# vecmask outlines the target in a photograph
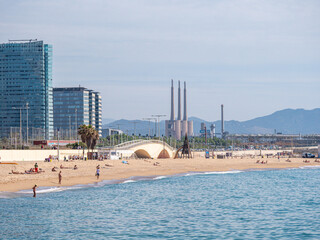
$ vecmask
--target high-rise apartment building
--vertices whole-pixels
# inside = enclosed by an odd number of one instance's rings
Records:
[[[53,137],[53,107],[52,84],[52,45],[46,44],[42,41],[32,40],[9,40],[9,42],[0,44],[0,137],[10,137],[14,134],[21,138],[20,141],[23,142],[27,139],[35,138],[35,134],[40,138],[44,139],[49,139]]]
[[[99,131],[100,136],[102,132],[102,112],[101,97],[100,93],[87,89],[83,87],[69,87],[67,88],[53,88],[54,110],[54,127],[55,131],[59,129],[62,138],[75,139],[77,138],[77,130],[79,126],[83,124],[88,125],[92,125],[95,129]]]

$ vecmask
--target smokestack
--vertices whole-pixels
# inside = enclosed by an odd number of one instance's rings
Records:
[[[223,139],[224,133],[224,108],[223,110],[224,107],[222,103],[221,105],[221,136]]]
[[[177,120],[182,120],[181,115],[181,92],[180,83],[180,79],[178,82],[178,115]]]
[[[173,83],[173,79],[172,79],[171,94],[171,113],[170,120],[172,120],[173,122],[174,118],[174,90]]]
[[[187,121],[188,120],[187,113],[187,103],[186,88],[186,82],[184,82],[184,116],[183,120]]]

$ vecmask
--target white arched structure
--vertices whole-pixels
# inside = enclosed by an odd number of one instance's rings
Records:
[[[134,152],[138,158],[152,158],[156,159],[161,158],[173,158],[175,154],[176,150],[163,141],[155,140],[135,140],[116,145],[115,148],[117,150],[129,150]]]

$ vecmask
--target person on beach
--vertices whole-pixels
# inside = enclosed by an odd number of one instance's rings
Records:
[[[39,164],[35,163],[34,168],[35,168],[35,172],[38,172],[38,165]]]
[[[61,184],[62,176],[61,171],[60,171],[58,176],[59,178],[59,184]]]
[[[74,170],[77,170],[78,169],[77,165],[74,165]]]
[[[33,197],[36,197],[36,191],[37,185],[36,185],[32,188],[33,190]]]
[[[100,171],[100,167],[98,168],[97,166],[96,173],[97,179],[99,179]]]

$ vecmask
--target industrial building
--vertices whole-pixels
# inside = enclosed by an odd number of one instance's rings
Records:
[[[102,129],[102,137],[105,138],[112,135],[119,135],[124,133],[123,131],[119,129],[107,128],[106,129]]]
[[[51,139],[53,136],[53,109],[52,86],[52,45],[46,44],[42,41],[34,40],[11,40],[7,43],[0,44],[0,138],[5,137],[16,140],[21,145],[31,139],[41,138],[42,139]]]
[[[53,88],[54,110],[54,125],[55,133],[56,135],[59,128],[59,133],[61,138],[68,139],[77,139],[77,130],[80,125],[84,124],[88,125],[92,125],[98,131],[100,136],[102,135],[102,112],[101,97],[100,93],[83,87],[70,87],[66,88]]]
[[[216,136],[215,129],[215,124],[211,124],[210,126],[210,130],[206,125],[206,123],[202,122],[201,124],[200,133],[200,137],[204,137],[213,138]]]
[[[193,121],[188,121],[187,110],[187,97],[186,82],[184,82],[184,108],[183,117],[182,119],[181,110],[182,112],[181,103],[181,96],[180,81],[178,81],[178,115],[176,119],[175,120],[174,103],[174,92],[173,79],[171,82],[171,111],[170,120],[166,120],[165,123],[165,133],[166,137],[173,137],[178,140],[181,140],[185,135],[192,136],[193,136]]]

